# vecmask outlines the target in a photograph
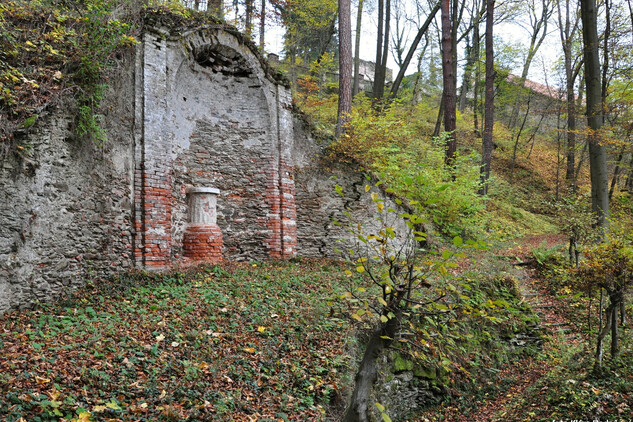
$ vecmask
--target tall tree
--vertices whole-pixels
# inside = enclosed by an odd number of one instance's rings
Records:
[[[480,33],[479,24],[474,26],[473,37],[473,55],[475,58],[474,66],[475,76],[473,98],[473,126],[474,132],[477,137],[481,137],[482,130],[481,132],[478,116],[480,111],[480,104],[481,76],[480,53]]]
[[[359,0],[357,12],[356,27],[355,40],[354,63],[354,74],[352,95],[354,96],[359,93],[360,79],[359,70],[360,64],[360,60],[359,56],[361,35],[362,16],[363,10],[364,0]]]
[[[405,48],[408,42],[409,25],[406,24],[409,19],[406,13],[404,1],[400,0],[395,0],[393,6],[393,13],[392,11],[394,27],[391,36],[392,56],[399,70],[403,66],[405,50]]]
[[[269,0],[268,4],[274,7],[275,11],[280,18],[285,29],[284,40],[284,46],[288,62],[290,63],[290,77],[292,84],[296,87],[297,71],[297,59],[300,58],[305,63],[309,63],[322,57],[324,52],[331,51],[331,41],[336,30],[336,19],[338,7],[337,0],[321,0],[317,2],[312,0]]]
[[[245,19],[246,34],[250,37],[252,34],[253,23],[254,9],[254,0],[246,0],[245,2],[246,6]]]
[[[210,0],[208,4],[208,6],[207,10],[216,16],[221,17],[223,17],[223,13],[224,9],[223,0]]]
[[[540,48],[547,34],[547,27],[554,9],[554,0],[541,0],[540,9],[536,7],[539,4],[534,1],[529,1],[525,2],[529,19],[529,27],[526,28],[530,35],[530,43],[521,74],[518,84],[522,87],[526,81],[533,59]],[[521,100],[520,96],[518,96],[513,109],[510,121],[510,127],[514,128],[517,123],[518,116]]]
[[[373,97],[375,100],[379,100],[383,98],[386,75],[386,65],[388,57],[391,10],[391,0],[378,0],[378,24],[377,47],[375,68],[373,92]]]
[[[456,125],[456,77],[453,62],[453,37],[451,13],[452,0],[441,0],[442,43],[443,94],[442,96],[444,109],[444,129],[448,136],[446,148],[446,163],[451,166],[454,161],[456,152],[456,137],[455,133]]]
[[[557,4],[558,10],[558,25],[563,52],[563,61],[565,68],[565,79],[567,114],[567,165],[565,173],[565,179],[570,185],[572,190],[576,190],[576,182],[574,168],[576,160],[576,106],[575,89],[576,81],[582,65],[582,60],[578,60],[573,51],[575,35],[576,35],[580,21],[580,16],[575,12],[572,20],[570,0],[565,0],[565,20],[563,23],[563,12],[561,9],[561,4],[563,0],[559,0]]]
[[[480,59],[478,55],[479,51],[480,38],[479,33],[479,27],[480,21],[485,11],[486,3],[479,4],[479,0],[474,0],[472,4],[472,9],[470,15],[470,26],[473,32],[472,41],[470,36],[466,37],[467,43],[465,51],[466,55],[466,62],[464,67],[462,83],[459,99],[459,110],[462,111],[466,108],[467,96],[471,86],[471,80],[473,71],[478,64]],[[481,6],[482,10],[478,10]]]
[[[379,67],[382,62],[382,56],[383,50],[382,46],[384,34],[384,0],[377,0],[378,12],[378,22],[376,44],[376,55],[374,73],[373,90],[372,95],[374,99],[379,98],[378,93],[377,81],[379,72]]]
[[[265,47],[265,35],[266,13],[266,0],[261,0],[260,17],[259,45],[261,50],[263,51]]]
[[[338,0],[339,9],[339,92],[338,113],[336,133],[338,138],[344,132],[347,120],[351,111],[352,95],[352,73],[353,69],[352,58],[351,23],[351,9],[350,0]]]
[[[589,140],[589,148],[590,170],[592,201],[592,208],[598,217],[598,225],[604,232],[608,224],[609,205],[608,196],[608,179],[606,153],[605,146],[600,144],[600,135],[603,124],[602,89],[600,68],[599,45],[599,40],[597,28],[597,12],[595,0],[580,0],[584,51],[586,96],[588,123],[590,129]]]
[[[420,28],[409,49],[396,78],[395,79],[390,92],[390,97],[394,97],[396,96],[406,71],[415,52],[416,51],[420,41],[426,32],[428,28],[441,6],[441,2],[439,0],[428,14],[424,24]]]
[[[565,178],[570,185],[573,192],[576,188],[575,171],[576,129],[575,84],[582,65],[582,59],[575,55],[574,48],[575,38],[579,29],[580,17],[577,13],[574,13],[572,18],[572,8],[569,0],[565,0],[565,7],[564,12],[561,8],[562,0],[557,1],[559,29],[563,53],[563,59],[565,75],[567,118],[567,125],[566,136],[567,140],[566,157],[566,169]]]
[[[493,34],[494,12],[495,0],[487,0],[486,13],[486,30],[485,37],[486,59],[485,104],[485,111],[484,130],[482,144],[482,186],[480,192],[484,195],[488,193],[488,181],[490,177],[493,143],[494,111],[494,88],[495,76],[494,63],[493,40]]]

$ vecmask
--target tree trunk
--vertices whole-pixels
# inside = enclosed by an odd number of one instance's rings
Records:
[[[588,123],[590,129],[589,142],[590,172],[591,177],[592,209],[598,216],[598,226],[604,234],[608,225],[609,204],[608,195],[608,181],[606,151],[605,147],[600,144],[600,133],[603,123],[600,63],[598,48],[597,15],[595,0],[580,0],[583,31],[586,95]]]
[[[633,7],[631,3],[631,0],[627,0],[627,3],[629,11],[630,19],[632,27],[633,27]],[[633,39],[633,31],[631,31],[632,41]]]
[[[381,1],[386,1],[384,15],[384,31],[383,38],[381,43],[382,47],[382,51],[379,58],[377,54],[377,61],[375,66],[374,97],[375,102],[383,99],[386,76],[386,64],[388,57],[389,45],[389,41],[391,6],[391,0],[378,0]]]
[[[486,19],[486,32],[485,36],[486,50],[486,71],[485,94],[485,115],[483,139],[482,166],[482,186],[480,192],[483,196],[488,193],[488,182],[490,175],[493,145],[494,111],[494,89],[495,75],[494,64],[493,41],[493,28],[495,0],[487,0]]]
[[[444,114],[444,98],[442,95],[440,102],[440,104],[438,108],[438,114],[432,137],[438,137],[441,131],[441,125]]]
[[[527,101],[527,109],[522,121],[522,123],[517,133],[513,148],[513,152],[510,171],[509,183],[513,185],[514,176],[514,172],[520,139],[523,130],[525,126],[526,121],[530,111],[530,105],[532,97],[532,91],[530,91]]]
[[[371,334],[368,342],[358,371],[355,378],[355,386],[350,403],[341,422],[369,422],[374,420],[370,415],[375,403],[370,403],[371,390],[373,385],[377,378],[377,365],[376,360],[392,342],[398,329],[400,320],[402,315],[401,311],[394,311],[397,315],[375,328]]]
[[[566,83],[567,126],[566,137],[567,141],[566,168],[565,180],[569,183],[572,192],[576,192],[575,163],[576,137],[576,107],[574,89],[576,79],[578,73],[572,64],[573,56],[572,58],[573,39],[578,27],[579,18],[575,17],[573,25],[570,19],[570,0],[566,0],[565,7],[565,21],[563,24],[563,15],[560,5],[562,1],[557,1],[559,25],[559,31],[563,53]],[[580,67],[576,68],[579,72]]]
[[[296,53],[296,47],[292,46],[291,46],[288,51],[290,64],[290,74],[291,86],[293,90],[296,89],[297,85],[297,76]]]
[[[418,32],[410,47],[391,89],[390,96],[391,98],[395,98],[406,71],[415,52],[422,37],[426,32],[429,26],[440,8],[440,2],[438,2],[430,12],[426,20]]]
[[[355,45],[354,60],[354,67],[353,76],[354,74],[352,96],[358,95],[360,83],[359,74],[359,70],[360,60],[359,55],[360,45],[361,31],[362,15],[364,0],[359,0],[356,23]]]
[[[454,72],[453,59],[453,44],[451,23],[451,0],[441,0],[442,32],[442,58],[443,80],[444,120],[444,129],[448,137],[446,147],[446,155],[445,160],[447,165],[452,166],[454,162],[456,153],[456,136],[455,132],[456,126],[456,76]]]
[[[223,1],[221,0],[210,0],[208,4],[207,11],[211,13],[213,15],[217,17],[222,18],[223,16]]]
[[[608,197],[611,201],[616,186],[619,178],[620,170],[626,146],[623,146],[618,156],[614,170],[613,176],[609,190]]]
[[[421,72],[422,60],[429,44],[428,35],[425,39],[425,44],[422,50],[419,54],[418,59],[416,66],[416,75],[412,91],[412,100],[413,104],[417,104],[417,98],[418,94],[417,94],[421,77]]]
[[[382,353],[385,347],[384,340],[380,337],[383,335],[380,326],[372,334],[367,345],[355,379],[355,387],[349,405],[341,422],[370,422],[370,412],[374,404],[370,402],[371,389],[377,378],[377,367],[376,360]]]
[[[473,42],[473,54],[476,58],[475,63],[475,73],[473,107],[473,118],[474,132],[476,137],[481,137],[481,133],[479,125],[479,121],[478,117],[479,111],[479,105],[481,78],[480,59],[479,61],[480,51],[480,42]],[[480,36],[479,25],[475,25],[473,29],[473,40],[479,40]]]
[[[611,303],[607,308],[606,313],[606,323],[604,327],[600,326],[601,328],[597,338],[595,362],[597,368],[601,370],[604,356],[604,349],[603,344],[604,338],[611,328],[613,308]]]
[[[266,4],[266,0],[261,0],[260,18],[259,45],[261,50],[264,51],[265,45],[265,38]]]
[[[384,0],[378,0],[378,25],[377,32],[376,55],[375,65],[373,86],[373,90],[372,95],[375,100],[382,97],[382,91],[379,90],[379,74],[382,61],[382,54],[383,50],[382,46],[383,40],[384,8]]]
[[[571,187],[572,191],[576,191],[576,183],[574,170],[575,166],[576,133],[576,124],[574,91],[573,80],[570,84],[568,80],[567,85],[567,149],[567,162],[565,178]]]
[[[338,0],[339,6],[339,93],[338,114],[336,136],[339,138],[344,131],[351,112],[352,94],[352,73],[353,69],[352,58],[351,21],[350,0]]]
[[[391,0],[386,0],[385,14],[384,31],[383,48],[381,68],[381,75],[383,83],[382,91],[384,95],[384,86],[386,78],[386,68],[389,52],[390,38],[389,40],[390,32],[391,10]]]
[[[629,192],[633,192],[633,155],[632,153],[629,165],[629,172],[627,176],[627,179],[625,183],[626,188]]]
[[[619,299],[612,297],[611,300],[612,311],[611,314],[611,348],[610,350],[612,359],[617,359],[619,352],[619,344],[618,321]]]
[[[605,27],[603,35],[603,52],[602,81],[601,95],[603,104],[606,104],[606,100],[608,87],[609,83],[608,75],[609,65],[609,52],[608,45],[611,33],[611,15],[610,11],[611,7],[609,0],[604,0],[605,14]]]
[[[465,65],[462,79],[462,83],[459,95],[458,108],[460,112],[463,112],[465,108],[467,99],[467,95],[469,91],[471,82],[470,80],[472,75],[472,66],[474,62],[473,55],[473,49],[470,42],[470,38],[467,36],[467,41],[465,49],[466,61]]]
[[[255,0],[247,0],[245,1],[246,7],[246,12],[245,21],[246,33],[250,38],[252,35],[253,19],[254,1]]]

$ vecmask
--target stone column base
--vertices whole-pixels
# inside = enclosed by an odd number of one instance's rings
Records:
[[[222,255],[223,241],[221,229],[216,225],[189,225],[184,232],[183,243],[183,257],[196,261],[218,262],[222,260]]]

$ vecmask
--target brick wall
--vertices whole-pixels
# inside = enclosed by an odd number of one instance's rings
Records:
[[[287,89],[272,80],[255,53],[234,36],[218,29],[207,29],[173,36],[164,31],[146,33],[142,47],[142,80],[136,82],[143,94],[137,105],[142,108],[143,129],[137,143],[142,145],[137,156],[137,185],[142,189],[136,195],[138,237],[135,251],[139,267],[164,267],[182,258],[187,216],[186,191],[188,187],[214,187],[220,190],[218,201],[218,224],[223,235],[223,257],[234,260],[280,258],[293,257],[296,253],[296,215],[291,147],[294,142],[290,109],[291,98]]]

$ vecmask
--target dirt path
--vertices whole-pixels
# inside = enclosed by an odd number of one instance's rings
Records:
[[[533,385],[555,367],[551,363],[529,357],[517,362],[513,362],[499,372],[498,379],[511,380],[510,387],[487,400],[482,401],[477,407],[475,413],[463,414],[455,407],[447,406],[441,410],[442,420],[450,422],[485,422],[504,421],[502,422],[529,420],[528,414],[530,409],[521,409],[522,415],[514,415],[510,405],[518,397],[522,396],[529,387]],[[579,343],[582,339],[575,331],[575,327],[569,323],[557,299],[551,296],[544,287],[533,269],[526,266],[515,266],[515,275],[519,281],[519,288],[524,299],[541,319],[537,330],[551,338],[562,335],[566,342],[571,345]],[[529,252],[535,248],[545,243],[548,248],[563,243],[565,239],[559,236],[534,236],[521,240],[521,245],[498,253],[502,256],[517,258],[520,263],[530,259]],[[439,410],[435,409],[415,421],[434,421]]]

